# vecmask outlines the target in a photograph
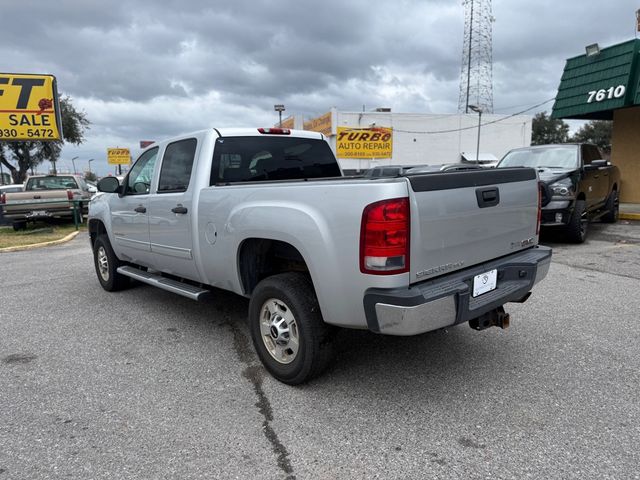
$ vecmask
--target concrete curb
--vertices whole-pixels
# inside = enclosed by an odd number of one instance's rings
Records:
[[[61,239],[52,241],[39,243],[35,244],[24,245],[12,247],[8,247],[0,248],[0,253],[8,252],[12,252],[36,249],[37,248],[58,245],[69,241],[76,237],[80,233],[79,231],[75,231]]]
[[[640,213],[626,213],[620,212],[619,215],[619,219],[630,220],[640,220]]]

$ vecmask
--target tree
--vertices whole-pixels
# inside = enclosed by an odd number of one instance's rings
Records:
[[[611,151],[612,121],[604,120],[593,120],[583,125],[574,135],[571,140],[572,142],[587,143],[591,143],[597,145],[605,154],[609,155]]]
[[[93,172],[88,172],[90,171],[86,172],[85,171],[84,178],[85,180],[95,182],[97,181],[97,175]]]
[[[569,139],[569,126],[562,119],[554,119],[547,115],[546,112],[539,112],[534,117],[532,123],[532,145],[539,145],[559,143],[566,143]]]
[[[60,106],[63,140],[46,142],[42,141],[30,141],[0,142],[0,162],[10,170],[14,183],[23,183],[29,170],[36,167],[46,160],[54,162],[58,160],[60,153],[65,142],[79,145],[84,142],[84,131],[89,128],[90,123],[84,112],[77,111],[72,104],[70,97],[62,97],[60,101]],[[17,165],[11,164],[12,160]]]

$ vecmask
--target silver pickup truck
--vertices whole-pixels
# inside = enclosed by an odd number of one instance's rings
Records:
[[[509,318],[502,306],[508,302],[523,302],[549,269],[551,249],[537,245],[540,216],[540,192],[535,169],[524,168],[437,172],[393,178],[344,177],[324,135],[303,130],[261,129],[210,129],[160,142],[143,151],[122,183],[112,177],[102,178],[97,187],[102,193],[90,203],[88,224],[98,280],[108,292],[125,288],[131,278],[196,300],[212,293],[212,286],[250,298],[248,319],[255,350],[268,371],[278,380],[295,385],[318,375],[330,363],[336,327],[357,328],[390,335],[414,335],[466,322],[476,329],[508,325]]]

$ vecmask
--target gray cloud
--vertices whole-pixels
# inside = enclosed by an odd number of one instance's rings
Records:
[[[65,155],[95,158],[94,167],[104,160],[106,148],[115,144],[135,146],[140,139],[158,139],[192,129],[214,126],[268,125],[275,121],[274,103],[286,103],[287,112],[310,116],[326,112],[332,105],[348,111],[387,105],[396,111],[450,113],[457,110],[463,27],[463,8],[458,1],[405,0],[381,3],[362,0],[311,2],[307,1],[239,0],[232,2],[127,0],[116,2],[69,0],[49,2],[31,0],[4,4],[0,24],[0,71],[55,73],[60,91],[72,96],[76,105],[85,110],[93,125],[87,136],[87,143],[79,147],[65,147]],[[554,96],[566,58],[580,54],[586,44],[597,42],[604,46],[633,38],[635,1],[602,2],[595,0],[550,1],[494,0],[494,105],[497,112],[511,113]]]

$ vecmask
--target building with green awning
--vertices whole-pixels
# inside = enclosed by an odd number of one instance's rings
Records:
[[[626,202],[640,203],[640,39],[635,39],[602,49],[596,44],[586,47],[587,53],[567,60],[553,108],[552,117],[562,119],[605,120],[613,120],[613,127],[611,161],[620,168],[622,176],[620,192],[620,201]]]

